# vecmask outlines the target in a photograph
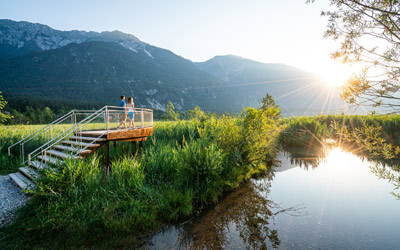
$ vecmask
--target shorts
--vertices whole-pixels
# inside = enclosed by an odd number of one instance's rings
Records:
[[[125,113],[120,113],[120,119],[122,120],[126,120],[127,118],[127,114]]]
[[[128,112],[128,115],[130,119],[134,119],[135,113],[136,112]]]

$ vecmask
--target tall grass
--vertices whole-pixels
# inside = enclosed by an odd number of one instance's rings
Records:
[[[346,126],[349,130],[351,132],[357,129],[361,129],[366,125],[372,125],[380,128],[380,137],[386,141],[395,145],[400,145],[400,115],[365,116],[355,115],[322,115],[320,116],[287,118],[283,121],[285,127],[280,135],[279,141],[282,145],[293,146],[304,146],[313,144],[327,138],[338,138],[339,136],[332,126],[335,122],[341,126]]]
[[[157,123],[154,128],[154,135],[145,142],[143,148],[135,156],[130,155],[132,143],[118,143],[116,148],[111,147],[112,151],[111,173],[104,177],[100,153],[82,161],[70,161],[56,171],[52,170],[42,172],[42,178],[37,181],[38,189],[32,193],[32,198],[26,206],[20,210],[19,216],[14,224],[0,231],[4,240],[0,244],[0,248],[62,248],[66,246],[70,248],[92,247],[99,248],[137,247],[143,238],[166,222],[175,222],[188,218],[209,204],[217,201],[223,192],[239,186],[244,181],[253,175],[263,172],[266,168],[266,162],[272,160],[276,152],[276,144],[277,132],[267,132],[277,130],[276,120],[257,110],[249,109],[239,118],[209,116],[204,119],[196,119],[189,121],[165,122]]]
[[[19,145],[12,148],[11,152],[11,156],[8,156],[8,147],[33,133],[46,125],[15,125],[11,126],[0,126],[0,175],[8,174],[9,173],[18,171],[18,167],[20,167],[21,159],[21,150]],[[31,140],[25,144],[25,153],[30,152],[49,140],[50,136],[50,132],[46,133],[43,133]],[[54,127],[52,132],[54,135],[62,132],[71,126],[69,125],[59,125]]]

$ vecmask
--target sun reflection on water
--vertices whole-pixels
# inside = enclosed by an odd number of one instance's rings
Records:
[[[400,203],[389,194],[392,186],[372,173],[369,167],[373,162],[360,156],[358,151],[353,151],[332,145],[331,146],[284,150],[277,159],[282,161],[282,165],[261,178],[254,179],[221,197],[217,205],[211,207],[205,211],[200,216],[180,225],[172,226],[161,231],[152,238],[149,248],[160,249],[177,249],[206,248],[213,249],[248,248],[261,249],[268,248],[301,249],[309,248],[318,249],[393,249],[400,244],[399,232],[400,218],[398,214]]]

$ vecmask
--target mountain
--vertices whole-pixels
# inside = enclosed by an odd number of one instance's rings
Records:
[[[206,110],[220,112],[239,112],[246,106],[259,107],[261,98],[268,93],[273,95],[285,113],[306,111],[317,112],[324,110],[339,110],[341,103],[336,100],[338,95],[323,85],[315,75],[283,64],[266,64],[235,56],[217,56],[205,62],[195,63],[179,56],[168,50],[153,46],[140,40],[135,36],[117,31],[106,32],[64,31],[55,30],[45,25],[26,22],[17,22],[10,20],[0,20],[0,89],[8,99],[24,103],[30,103],[34,100],[50,103],[66,102],[75,105],[84,103],[99,106],[117,104],[120,95],[133,96],[137,106],[148,107],[162,111],[170,99],[178,110],[192,109],[196,104]],[[325,95],[330,93],[330,99]]]
[[[8,46],[10,50],[0,50],[0,57],[9,57],[0,66],[0,89],[8,96],[15,96],[48,100],[83,102],[101,105],[117,103],[120,95],[134,96],[137,105],[163,110],[170,99],[178,110],[190,109],[197,105],[207,109],[215,111],[215,107],[221,106],[217,98],[218,90],[206,86],[215,86],[223,83],[211,75],[199,69],[190,61],[174,54],[170,51],[153,46],[143,42],[134,36],[117,31],[109,32],[58,31],[41,24],[33,24],[26,22],[15,22],[8,20],[0,20],[0,24],[7,33],[3,32],[0,37],[0,47],[4,48]]]
[[[102,42],[84,42],[79,44],[73,43],[58,49],[32,53],[9,60],[0,67],[0,85],[4,93],[18,93],[19,95],[64,101],[88,101],[94,103],[112,104],[117,103],[119,96],[123,94],[134,97],[136,103],[145,106],[163,110],[169,99],[173,101],[177,109],[192,109],[196,104],[208,109],[215,107],[215,96],[219,90],[207,88],[207,86],[218,84],[218,80],[197,68],[189,61],[177,56],[169,51],[150,46],[138,52],[131,51],[114,43]]]
[[[289,76],[293,77],[310,77],[311,74],[299,69],[287,65],[276,63],[262,63],[234,55],[228,55],[224,56],[216,56],[205,62],[194,63],[200,68],[227,83],[259,82],[261,81],[286,78]]]
[[[76,31],[63,31],[55,30],[45,25],[20,21],[22,22],[17,22],[5,19],[0,19],[0,55],[3,60],[12,57],[27,54],[27,53],[41,51],[54,49],[62,47],[71,43],[81,43],[87,40],[99,34],[95,32]]]
[[[205,62],[195,63],[197,67],[219,79],[224,82],[224,92],[225,98],[234,100],[232,104],[235,110],[239,110],[239,106],[258,106],[262,98],[268,93],[272,95],[280,106],[284,113],[301,113],[340,112],[343,108],[343,102],[340,98],[339,91],[331,88],[317,75],[287,65],[276,63],[262,63],[230,54],[225,56],[217,56]]]

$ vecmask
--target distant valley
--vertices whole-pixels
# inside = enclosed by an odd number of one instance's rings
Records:
[[[239,112],[246,106],[259,107],[261,98],[268,93],[273,95],[285,114],[328,113],[340,113],[343,109],[343,103],[340,99],[338,91],[331,89],[316,75],[284,64],[262,63],[232,55],[217,56],[205,62],[193,62],[179,56],[168,50],[156,47],[142,41],[132,35],[117,31],[107,32],[63,31],[55,30],[45,25],[26,22],[17,22],[10,20],[0,20],[0,89],[8,100],[32,100],[49,103],[64,102],[72,107],[79,104],[87,104],[93,106],[116,105],[120,95],[133,96],[137,106],[147,107],[164,111],[166,104],[170,99],[178,110],[188,110],[197,105],[206,110],[219,113],[228,112]]]

